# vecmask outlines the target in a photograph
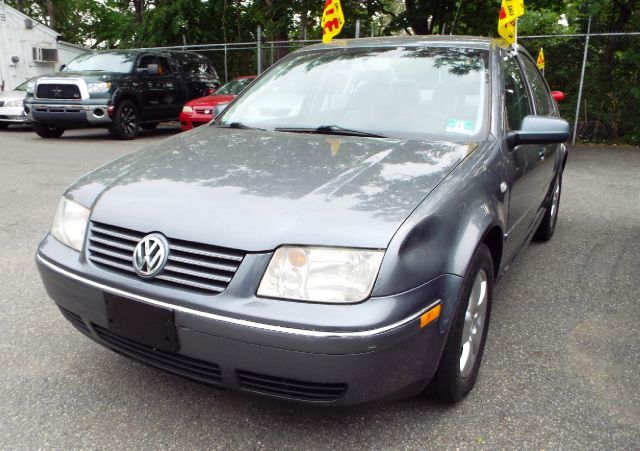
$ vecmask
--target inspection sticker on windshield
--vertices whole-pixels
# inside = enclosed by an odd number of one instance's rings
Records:
[[[447,132],[460,133],[469,135],[473,134],[473,121],[464,121],[453,118],[447,120],[446,131]]]

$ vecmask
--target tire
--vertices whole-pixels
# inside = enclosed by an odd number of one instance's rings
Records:
[[[464,278],[463,285],[457,307],[438,368],[426,392],[428,396],[442,403],[452,404],[461,401],[474,387],[483,355],[489,324],[494,283],[494,269],[492,257],[488,247],[483,243],[476,249]]]
[[[45,138],[58,138],[62,136],[65,130],[62,128],[48,125],[40,123],[33,123],[32,125],[34,130],[40,137]]]
[[[155,130],[159,124],[158,122],[154,122],[152,123],[145,123],[140,126],[143,130]]]
[[[0,122],[0,130],[3,129],[7,129],[9,125],[9,123],[5,122]]]
[[[560,203],[562,180],[562,174],[558,173],[557,177],[553,186],[550,199],[543,219],[535,233],[533,239],[537,241],[545,242],[550,240],[554,234],[558,216]]]
[[[114,110],[113,121],[108,129],[113,138],[123,140],[130,140],[135,138],[138,136],[140,128],[140,116],[138,108],[135,103],[129,100],[124,100],[118,104]]]

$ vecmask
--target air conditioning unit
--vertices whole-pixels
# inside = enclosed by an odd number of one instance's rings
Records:
[[[32,47],[33,62],[58,62],[58,51],[57,49],[37,47]]]

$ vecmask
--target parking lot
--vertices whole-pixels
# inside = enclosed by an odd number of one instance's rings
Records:
[[[0,314],[3,337],[0,344],[0,449],[37,448],[190,448],[242,449],[501,448],[636,449],[640,441],[640,297],[640,150],[587,147],[571,149],[565,174],[559,222],[552,242],[529,246],[498,287],[484,360],[475,390],[459,406],[443,406],[420,398],[352,409],[313,409],[216,390],[157,370],[118,355],[88,340],[65,321],[45,292],[33,261],[37,244],[50,227],[56,205],[65,187],[80,175],[107,162],[175,134],[177,127],[162,127],[133,141],[112,141],[105,130],[70,131],[58,140],[43,140],[27,129],[0,131]]]

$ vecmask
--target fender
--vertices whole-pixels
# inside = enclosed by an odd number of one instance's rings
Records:
[[[475,249],[489,231],[496,227],[501,231],[500,238],[504,239],[503,233],[507,215],[507,200],[499,187],[506,179],[506,166],[497,141],[491,136],[455,168],[413,212],[398,230],[388,246],[372,296],[385,296],[418,286],[443,274],[464,275]],[[495,263],[498,270],[500,262]]]
[[[141,104],[140,95],[140,91],[130,86],[119,86],[113,93],[110,102],[110,106],[115,106],[121,99],[125,98],[129,98],[133,100],[137,105],[140,109]]]

